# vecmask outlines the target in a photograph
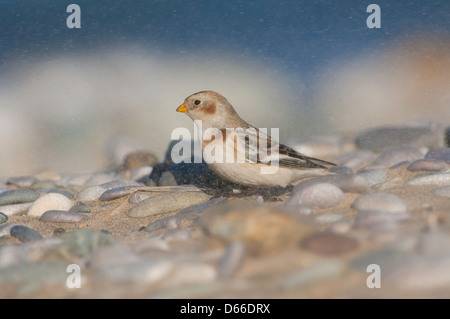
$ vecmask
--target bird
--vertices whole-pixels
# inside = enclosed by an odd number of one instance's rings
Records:
[[[211,170],[221,177],[231,182],[250,187],[285,187],[306,178],[333,173],[329,169],[337,164],[323,160],[307,156],[287,146],[280,143],[260,129],[255,128],[240,117],[230,102],[222,95],[214,91],[201,91],[188,96],[176,110],[177,112],[186,113],[198,127],[199,137],[202,143],[203,158]]]

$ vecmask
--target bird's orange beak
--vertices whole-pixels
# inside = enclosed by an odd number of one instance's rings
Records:
[[[179,106],[176,110],[178,112],[187,112],[187,107],[183,104]]]

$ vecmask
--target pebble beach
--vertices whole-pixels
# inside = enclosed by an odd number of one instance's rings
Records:
[[[450,128],[444,123],[433,123],[381,126],[355,133],[302,139],[288,145],[307,155],[326,159],[336,163],[332,174],[303,180],[287,188],[255,189],[232,184],[213,174],[205,164],[174,164],[168,156],[159,160],[151,151],[130,153],[120,167],[83,175],[66,175],[52,170],[25,176],[2,176],[0,183],[0,298],[450,298]],[[78,287],[72,287],[70,265],[78,267],[81,278]],[[378,280],[374,278],[373,265],[378,269]],[[173,144],[168,142],[168,155]]]

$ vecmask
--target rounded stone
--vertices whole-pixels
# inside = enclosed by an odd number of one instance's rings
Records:
[[[430,174],[427,173],[423,174],[417,175],[407,182],[408,185],[420,186],[425,185],[450,185],[450,173],[440,173]]]
[[[35,230],[22,225],[17,225],[12,227],[11,226],[10,232],[11,236],[18,238],[20,241],[24,242],[28,242],[38,240],[43,238],[41,234]]]
[[[57,193],[49,193],[44,195],[35,201],[28,211],[28,215],[33,216],[40,216],[47,211],[52,210],[61,210],[68,211],[72,206],[72,201],[65,196],[61,194]]]
[[[326,183],[315,183],[304,187],[298,188],[291,197],[287,203],[288,206],[295,205],[299,205],[314,208],[327,208],[332,207],[339,204],[343,200],[345,196],[342,190],[336,186],[332,184]]]
[[[83,203],[78,203],[80,204],[74,205],[74,206],[70,208],[68,212],[73,213],[90,213],[91,211],[91,209],[87,205]]]
[[[397,196],[393,194],[379,192],[381,193],[375,193],[365,194],[358,197],[353,203],[351,207],[360,211],[368,210],[371,211],[383,211],[391,213],[406,213],[407,208],[403,201]]]
[[[445,168],[447,165],[444,161],[433,159],[420,159],[411,163],[407,168],[407,170],[412,171],[439,171]]]
[[[425,156],[425,158],[430,159],[435,159],[443,161],[449,164],[450,164],[450,148],[440,147],[438,148],[434,148],[429,150]]]
[[[28,175],[29,176],[17,176],[9,178],[8,177],[7,183],[8,185],[12,185],[23,188],[31,187],[32,185],[38,181],[38,180],[36,177]]]
[[[7,222],[8,218],[8,215],[4,214],[5,213],[0,212],[0,224],[4,224],[3,223]]]
[[[64,223],[68,223],[79,222],[83,219],[87,217],[86,215],[79,213],[70,213],[66,211],[56,210],[49,210],[42,214],[39,220],[42,222]]]
[[[9,190],[4,192],[0,194],[0,206],[17,204],[26,203],[32,202],[39,198],[40,194],[36,192],[31,190],[22,189],[18,189],[16,190]]]
[[[363,177],[367,182],[369,186],[373,186],[385,183],[387,179],[387,173],[385,170],[381,169],[373,169],[363,172],[358,174],[358,175]]]
[[[99,199],[101,195],[105,192],[105,188],[104,188],[100,186],[88,186],[80,191],[77,196],[76,199],[79,201],[94,201]]]
[[[390,167],[400,162],[407,161],[411,162],[423,158],[422,152],[418,149],[413,147],[407,146],[397,146],[393,147],[379,155],[372,164],[372,166]]]

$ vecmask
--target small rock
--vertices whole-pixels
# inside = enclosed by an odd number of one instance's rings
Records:
[[[448,186],[444,186],[432,189],[431,192],[436,195],[447,197],[450,197],[450,185]]]
[[[3,223],[7,222],[8,218],[8,215],[4,214],[5,213],[0,212],[0,224],[4,224]]]
[[[332,184],[326,183],[316,183],[301,187],[296,187],[293,192],[293,193],[286,204],[287,206],[298,205],[302,205],[307,207],[316,208],[327,208],[335,206],[339,204],[345,197],[343,191],[339,188]]]
[[[395,126],[393,127],[382,127],[369,130],[360,134],[356,137],[356,141],[357,146],[363,149],[371,150],[377,152],[381,152],[391,147],[403,145],[406,145],[414,147],[433,147],[442,143],[440,129],[434,126]]]
[[[319,233],[317,234],[313,234],[303,239],[300,244],[302,248],[313,252],[318,254],[325,255],[339,255],[347,253],[354,250],[358,248],[358,243],[355,239],[348,237],[344,235],[332,233]]]
[[[391,213],[406,213],[407,208],[403,201],[397,196],[393,194],[387,193],[371,193],[369,194],[361,195],[354,201],[351,207],[360,211],[368,210],[369,211],[383,211]]]
[[[432,159],[420,159],[411,163],[407,168],[407,170],[412,171],[439,171],[443,169],[447,166],[445,162],[440,160]]]
[[[308,187],[313,184],[322,183],[332,184],[339,188],[344,192],[355,193],[366,193],[370,190],[366,180],[362,177],[355,174],[350,175],[331,175],[321,176],[313,178],[303,181],[294,187],[293,193],[297,192],[301,188]]]
[[[12,177],[7,180],[7,185],[13,185],[22,188],[26,188],[30,187],[39,180],[36,177],[27,175],[29,176],[20,176]]]
[[[80,191],[77,196],[76,199],[79,201],[94,201],[99,199],[101,195],[105,192],[104,188],[100,186],[88,186]]]
[[[142,187],[143,185],[135,181],[133,181],[122,179],[117,179],[98,185],[100,186],[107,190],[115,188],[128,187]]]
[[[220,258],[218,262],[218,267],[219,277],[225,279],[232,277],[237,271],[243,263],[245,256],[245,245],[242,243],[237,241],[231,243],[226,249],[222,256]]]
[[[38,240],[43,238],[41,234],[35,230],[22,225],[17,225],[10,228],[10,235],[17,238],[21,241],[24,242],[28,242]]]
[[[390,167],[398,163],[403,161],[407,161],[411,162],[423,158],[422,152],[416,148],[408,146],[397,146],[393,147],[379,155],[371,165],[375,167]]]
[[[66,211],[56,210],[49,210],[42,214],[39,220],[42,222],[64,223],[70,223],[79,222],[83,219],[87,217],[87,215],[79,213],[70,213]]]
[[[33,203],[25,203],[21,204],[16,204],[12,205],[0,206],[0,211],[4,213],[5,215],[10,216],[20,213],[25,212],[31,207]]]
[[[138,168],[146,166],[153,166],[157,164],[158,163],[158,159],[157,158],[153,153],[145,151],[136,151],[131,153],[127,154],[122,165],[121,170],[130,170],[128,169]]]
[[[15,190],[9,190],[0,194],[0,206],[19,204],[32,202],[39,198],[39,193],[30,190],[22,189],[19,189]]]
[[[124,186],[126,187],[118,187],[110,189],[104,192],[99,198],[100,201],[107,201],[114,200],[118,198],[126,196],[136,192],[136,189],[132,187]]]
[[[65,229],[63,228],[56,228],[53,232],[54,236],[58,236],[64,233],[65,233]]]
[[[385,170],[381,169],[373,169],[363,172],[358,174],[358,175],[363,177],[366,181],[369,186],[373,186],[385,183],[387,179],[387,173]]]
[[[90,213],[91,211],[91,210],[87,205],[83,203],[78,203],[80,204],[75,205],[69,209],[68,213]]]
[[[162,173],[160,179],[159,177],[158,186],[177,186],[178,184],[174,176],[171,172],[167,171]]]
[[[150,197],[150,195],[144,192],[136,192],[130,196],[128,200],[131,204],[137,204],[137,203],[142,201]]]
[[[399,187],[405,184],[402,178],[398,177],[397,177],[390,180],[389,180],[383,184],[378,188],[379,191],[383,191],[397,187]]]
[[[434,159],[443,161],[448,164],[450,164],[450,148],[438,147],[440,148],[434,148],[429,150],[425,156],[426,159]]]
[[[420,186],[427,185],[450,185],[450,173],[423,173],[425,174],[421,174],[417,175],[407,182],[408,185]]]
[[[87,228],[83,228],[68,232],[61,235],[63,242],[60,247],[64,252],[76,257],[82,257],[86,256],[99,247],[113,244],[115,241],[114,237],[108,234],[105,234],[99,231],[95,231]]]
[[[351,168],[344,166],[337,166],[329,168],[330,171],[336,173],[336,174],[345,175],[349,175],[354,174],[353,170]]]
[[[28,216],[41,216],[45,212],[51,210],[61,210],[68,211],[72,206],[72,201],[65,196],[57,193],[50,193],[44,195],[35,201],[28,211]]]
[[[171,216],[160,219],[159,219],[149,224],[145,229],[147,232],[151,232],[164,228],[171,230],[169,229],[176,229],[177,227],[177,220],[175,216]]]
[[[212,196],[202,192],[182,192],[178,193],[172,192],[165,192],[156,194],[138,203],[127,212],[127,216],[138,218],[158,214],[172,212],[194,205],[208,201]]]

